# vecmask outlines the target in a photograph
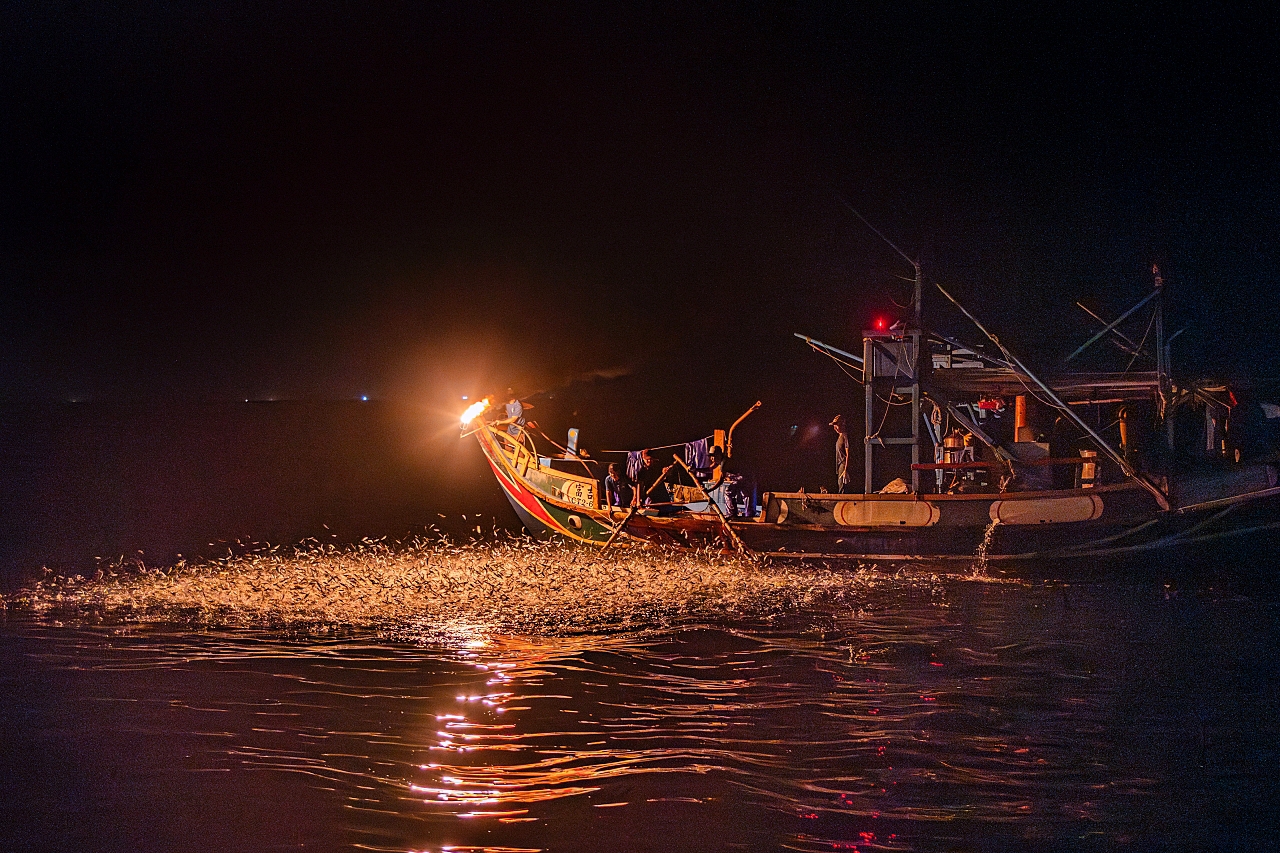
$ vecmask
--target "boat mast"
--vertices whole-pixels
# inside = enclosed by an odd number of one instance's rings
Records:
[[[913,327],[918,330],[923,330],[922,321],[922,267],[918,260],[912,260],[908,259],[913,265],[915,274],[914,278],[913,299]]]
[[[1152,271],[1154,282],[1154,293],[1156,297],[1154,317],[1156,340],[1156,362],[1158,393],[1158,414],[1166,429],[1166,442],[1169,450],[1173,450],[1174,438],[1173,422],[1170,417],[1169,406],[1172,388],[1170,373],[1168,343],[1165,339],[1163,320],[1163,278],[1157,265],[1153,264]]]
[[[914,273],[911,324],[900,333],[887,330],[867,330],[863,331],[864,439],[864,494],[873,493],[874,456],[876,447],[911,446],[910,490],[912,494],[920,494],[921,431],[921,375],[930,363],[929,344],[922,325],[923,276],[920,262],[910,257],[843,198],[839,197],[842,203],[885,243],[912,266]],[[909,436],[886,437],[879,434],[889,414],[886,410],[877,427],[874,409],[876,396],[875,385],[876,378],[888,379],[889,401],[896,396],[909,396],[911,408],[911,431]],[[899,384],[900,379],[908,379],[911,384]]]

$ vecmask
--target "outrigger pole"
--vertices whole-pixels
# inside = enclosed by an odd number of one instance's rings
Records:
[[[1136,357],[1140,355],[1149,358],[1151,357],[1146,351],[1141,349],[1139,343],[1135,342],[1117,328],[1111,328],[1111,332],[1115,337],[1114,342],[1124,351]],[[1110,325],[1104,319],[1077,300],[1076,305],[1093,319],[1105,326]]]
[[[981,332],[997,346],[1015,368],[1034,382],[1046,395],[1056,407],[1091,438],[1099,449],[1120,466],[1125,475],[1139,484],[1153,496],[1162,510],[1169,511],[1170,505],[1167,498],[1159,488],[1136,470],[1080,417],[1054,393],[1052,389],[1027,368],[999,341],[997,337],[986,329],[979,320],[966,309],[939,284],[934,282],[939,291],[969,319],[973,322]]]
[[[602,548],[602,553],[609,549],[630,520],[638,508],[638,505],[633,503],[624,517],[613,530],[609,538]]]
[[[800,333],[793,333],[794,336],[804,341],[814,348],[822,351],[828,354],[847,359],[851,362],[851,366],[856,366],[861,368],[863,364],[863,358]]]
[[[1109,333],[1115,332],[1117,326],[1142,307],[1159,295],[1160,291],[1157,284],[1157,289],[1102,329],[1063,360],[1068,363],[1097,341]],[[1158,334],[1157,349],[1158,351],[1163,336],[1158,326]]]

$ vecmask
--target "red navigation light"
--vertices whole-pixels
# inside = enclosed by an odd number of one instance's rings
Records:
[[[877,317],[875,320],[875,329],[882,331],[886,328],[886,320],[882,317]]]

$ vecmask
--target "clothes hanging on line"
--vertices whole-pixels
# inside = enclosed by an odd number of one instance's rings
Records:
[[[630,451],[627,453],[626,468],[626,472],[627,476],[631,481],[636,482],[643,465],[641,457],[642,451]]]
[[[707,438],[684,444],[684,459],[689,468],[696,470],[710,467],[709,449],[710,445]]]

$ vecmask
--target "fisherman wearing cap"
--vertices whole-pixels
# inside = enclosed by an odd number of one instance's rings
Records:
[[[837,493],[843,494],[850,493],[850,478],[848,469],[849,457],[849,441],[845,419],[843,415],[837,414],[830,423],[837,433],[837,437],[835,449],[836,457]]]

